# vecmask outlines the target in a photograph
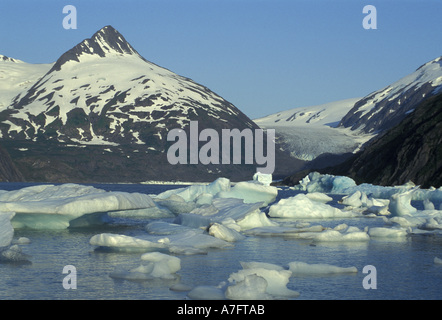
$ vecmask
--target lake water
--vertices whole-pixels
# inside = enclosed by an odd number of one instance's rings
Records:
[[[207,255],[178,256],[181,260],[181,269],[176,280],[134,281],[112,279],[109,274],[117,268],[129,270],[140,265],[140,253],[106,252],[97,250],[88,243],[91,237],[100,233],[113,233],[134,236],[147,234],[144,228],[149,220],[115,218],[103,226],[91,228],[59,230],[15,230],[14,238],[23,237],[29,238],[31,242],[20,247],[29,257],[30,263],[22,264],[0,263],[0,299],[64,299],[122,299],[179,300],[186,299],[187,292],[177,292],[169,289],[173,284],[180,283],[193,287],[200,285],[215,286],[228,279],[230,274],[241,269],[240,261],[254,261],[274,263],[284,266],[293,261],[301,261],[309,263],[325,263],[342,267],[355,266],[359,271],[355,274],[345,274],[330,276],[292,276],[287,288],[300,292],[300,296],[294,300],[365,299],[438,299],[442,299],[442,266],[434,263],[434,257],[442,258],[442,236],[410,236],[401,241],[371,240],[367,242],[343,243],[312,243],[306,240],[278,237],[247,236],[243,241],[236,242],[232,248],[211,250]],[[156,194],[168,189],[183,186],[114,184],[110,185],[94,185],[107,190]],[[310,223],[333,227],[341,223],[359,227],[384,225],[381,218],[354,218],[348,219],[311,221]],[[63,269],[65,265],[74,265],[77,271],[77,289],[65,290],[62,284],[64,278]],[[368,290],[363,288],[363,281],[366,276],[362,271],[367,264],[376,267],[377,288]],[[0,189],[7,190],[22,188],[24,184],[0,184]],[[285,190],[280,192],[280,197],[292,196],[295,191]]]

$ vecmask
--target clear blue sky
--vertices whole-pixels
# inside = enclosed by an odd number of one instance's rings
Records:
[[[32,63],[52,63],[63,53],[104,26],[113,25],[144,58],[206,86],[237,106],[252,119],[296,107],[314,105],[349,98],[364,96],[389,84],[410,73],[426,62],[442,55],[442,1],[438,0],[196,0],[43,0],[1,0],[0,15],[0,53]],[[64,6],[70,4],[77,8],[77,30],[65,30],[62,26]],[[365,5],[374,5],[377,10],[377,30],[366,30],[361,26],[365,15],[362,11]]]

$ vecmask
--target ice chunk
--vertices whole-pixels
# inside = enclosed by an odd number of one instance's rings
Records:
[[[358,190],[350,195],[343,197],[340,203],[345,205],[357,208],[362,206],[363,204],[362,198],[364,193]]]
[[[177,273],[181,268],[181,261],[178,257],[172,256],[158,252],[149,252],[151,253],[146,253],[141,256],[141,261],[146,262],[153,264],[153,268],[150,272],[150,275],[156,278],[160,278],[167,279],[174,278],[173,274]]]
[[[222,191],[226,191],[230,190],[230,180],[225,178],[218,178],[218,179],[209,184],[198,184],[187,187],[171,190],[166,191],[160,194],[155,197],[156,200],[167,199],[172,195],[176,195],[180,196],[185,202],[194,201],[201,195],[204,194],[208,194],[215,195]]]
[[[166,237],[158,236],[147,236],[149,240],[125,235],[111,234],[107,233],[95,235],[90,239],[90,244],[94,246],[103,247],[120,251],[137,251],[141,250],[146,251],[168,251],[172,253],[197,254],[206,253],[209,248],[224,248],[232,246],[231,244],[225,241],[200,232],[202,230],[189,230],[180,233],[172,234]]]
[[[233,300],[267,300],[272,299],[272,296],[267,293],[267,289],[268,285],[267,280],[263,277],[255,274],[251,274],[244,277],[244,279],[239,281],[232,285],[227,287],[225,294],[226,298]]]
[[[344,211],[326,204],[310,200],[305,194],[299,194],[293,197],[282,199],[277,203],[272,205],[269,210],[269,217],[288,218],[329,218],[348,217],[352,217],[356,215],[356,213],[349,211]]]
[[[413,189],[398,193],[395,194],[391,196],[389,206],[389,212],[390,210],[392,216],[409,216],[416,212],[418,210],[411,205],[411,201],[413,194],[416,190],[418,188],[413,188]]]
[[[0,264],[1,262],[14,263],[30,263],[29,259],[29,255],[23,254],[21,248],[17,245],[13,245],[5,249],[5,248],[0,249]]]
[[[266,215],[266,214],[258,209],[248,213],[244,218],[240,219],[237,221],[237,225],[239,225],[242,231],[255,228],[272,226],[273,227],[279,226],[279,224],[270,220]]]
[[[264,293],[277,297],[295,297],[299,296],[299,292],[287,288],[291,275],[291,271],[285,270],[280,270],[268,269],[259,267],[257,268],[253,268],[243,269],[231,274],[228,279],[229,282],[235,284],[240,282],[245,281],[246,277],[250,275],[254,275],[264,278],[267,283],[267,287]]]
[[[217,238],[230,242],[234,242],[239,241],[244,239],[244,236],[242,235],[238,232],[223,225],[218,223],[214,223],[209,229],[209,234]]]
[[[141,256],[142,264],[138,267],[126,271],[117,269],[110,273],[109,277],[134,281],[142,281],[159,279],[162,280],[173,280],[177,278],[176,272],[178,272],[181,268],[181,260],[177,257],[157,252],[149,252],[151,253],[146,253]]]
[[[89,186],[73,184],[63,184],[61,185],[39,185],[20,189],[0,194],[0,211],[13,211],[17,213],[12,221],[18,223],[13,227],[58,228],[65,228],[69,227],[69,222],[87,214],[104,213],[114,211],[131,210],[135,209],[154,208],[156,206],[150,196],[138,193],[116,192],[109,192]]]
[[[168,248],[166,244],[159,242],[154,242],[125,235],[114,234],[108,233],[101,233],[103,234],[94,235],[90,240],[90,244],[94,246],[104,247],[111,248],[118,250],[144,250],[142,251],[151,250],[155,250]]]
[[[434,258],[434,263],[440,265],[442,265],[442,259],[441,259],[437,257]]]
[[[8,247],[11,243],[14,235],[14,230],[11,221],[15,214],[14,212],[0,212],[0,248],[4,247]]]
[[[316,172],[311,172],[310,174],[300,181],[299,185],[295,186],[294,189],[304,191],[310,192],[332,193],[337,194],[342,193],[346,194],[353,188],[357,186],[354,180],[348,177],[342,176],[336,176],[327,174],[323,175]]]
[[[368,233],[371,238],[401,238],[406,237],[408,233],[406,229],[402,228],[395,228],[375,227],[371,227],[373,228],[369,228]]]
[[[258,182],[266,186],[270,186],[270,185],[272,182],[273,181],[272,176],[271,174],[266,174],[259,172],[258,172],[254,174],[253,179],[253,180]]]
[[[298,261],[293,261],[288,264],[289,268],[293,275],[324,275],[328,274],[349,273],[357,273],[357,268],[353,266],[351,267],[341,267],[328,264],[309,264],[304,262]]]
[[[263,206],[265,206],[272,202],[276,199],[278,192],[277,188],[273,186],[267,186],[260,183],[254,182],[238,182],[231,188],[227,191],[222,191],[217,194],[217,197],[224,198],[233,198],[242,199],[246,203],[256,203],[263,202]]]

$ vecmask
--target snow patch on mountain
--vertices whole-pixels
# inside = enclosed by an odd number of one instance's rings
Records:
[[[354,106],[342,120],[338,127],[344,127],[352,129],[376,134],[389,129],[396,125],[410,113],[412,113],[415,107],[424,100],[440,91],[442,87],[442,56],[426,63],[420,67],[414,72],[389,85],[382,89],[374,92],[368,95],[356,103]]]
[[[20,60],[0,55],[0,111],[8,107],[12,102],[13,98],[20,94],[22,92],[28,89],[43,75],[51,68],[53,64],[30,64]]]

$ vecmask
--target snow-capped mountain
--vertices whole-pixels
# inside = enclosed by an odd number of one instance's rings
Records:
[[[165,130],[175,127],[183,127],[187,121],[203,117],[214,120],[219,119],[241,128],[245,126],[252,128],[257,127],[234,106],[205,87],[147,61],[138,54],[114,28],[107,26],[62,55],[47,73],[43,76],[31,87],[14,98],[11,107],[2,114],[6,118],[1,129],[2,139],[53,140],[83,144],[102,144],[113,145],[124,143],[150,144],[153,149],[163,148],[166,136]],[[219,127],[210,121],[205,126]]]
[[[379,134],[386,131],[398,124],[424,100],[442,91],[442,56],[421,66],[413,73],[382,89],[372,93],[362,98],[344,100],[317,106],[293,109],[276,113],[263,118],[253,120],[261,127],[275,129],[280,141],[293,156],[300,159],[310,161],[323,154],[336,154],[355,153],[367,142]]]
[[[412,113],[419,103],[442,90],[442,57],[439,57],[419,67],[415,72],[406,76],[394,83],[378,91],[371,93],[356,103],[352,109],[341,120],[339,127],[351,128],[354,132],[358,130],[367,133],[379,133],[393,127],[401,122],[408,114]]]
[[[174,128],[180,128],[189,133],[190,121],[198,121],[199,131],[210,127],[218,132],[222,129],[260,129],[257,125],[233,105],[206,87],[146,60],[112,26],[106,26],[65,53],[53,64],[38,66],[42,72],[29,77],[25,87],[20,85],[31,65],[16,61],[0,61],[0,69],[2,64],[12,70],[11,64],[24,65],[22,78],[10,82],[10,89],[0,78],[0,89],[5,88],[9,95],[4,99],[6,107],[0,110],[0,142],[7,150],[27,180],[33,181],[132,182],[151,180],[211,181],[220,175],[236,180],[250,178],[256,170],[256,165],[189,164],[173,166],[167,162],[166,153],[173,142],[167,141],[167,134]],[[286,162],[288,155],[282,155],[279,159],[280,163]]]
[[[348,129],[336,128],[340,121],[349,111],[360,98],[354,98],[313,106],[296,108],[280,112],[258,119],[253,120],[261,127],[268,129],[274,128],[283,147],[287,150],[295,157],[302,160],[311,161],[323,154],[337,154],[350,153],[356,150],[365,142],[372,137],[369,135],[363,135],[357,134]]]

